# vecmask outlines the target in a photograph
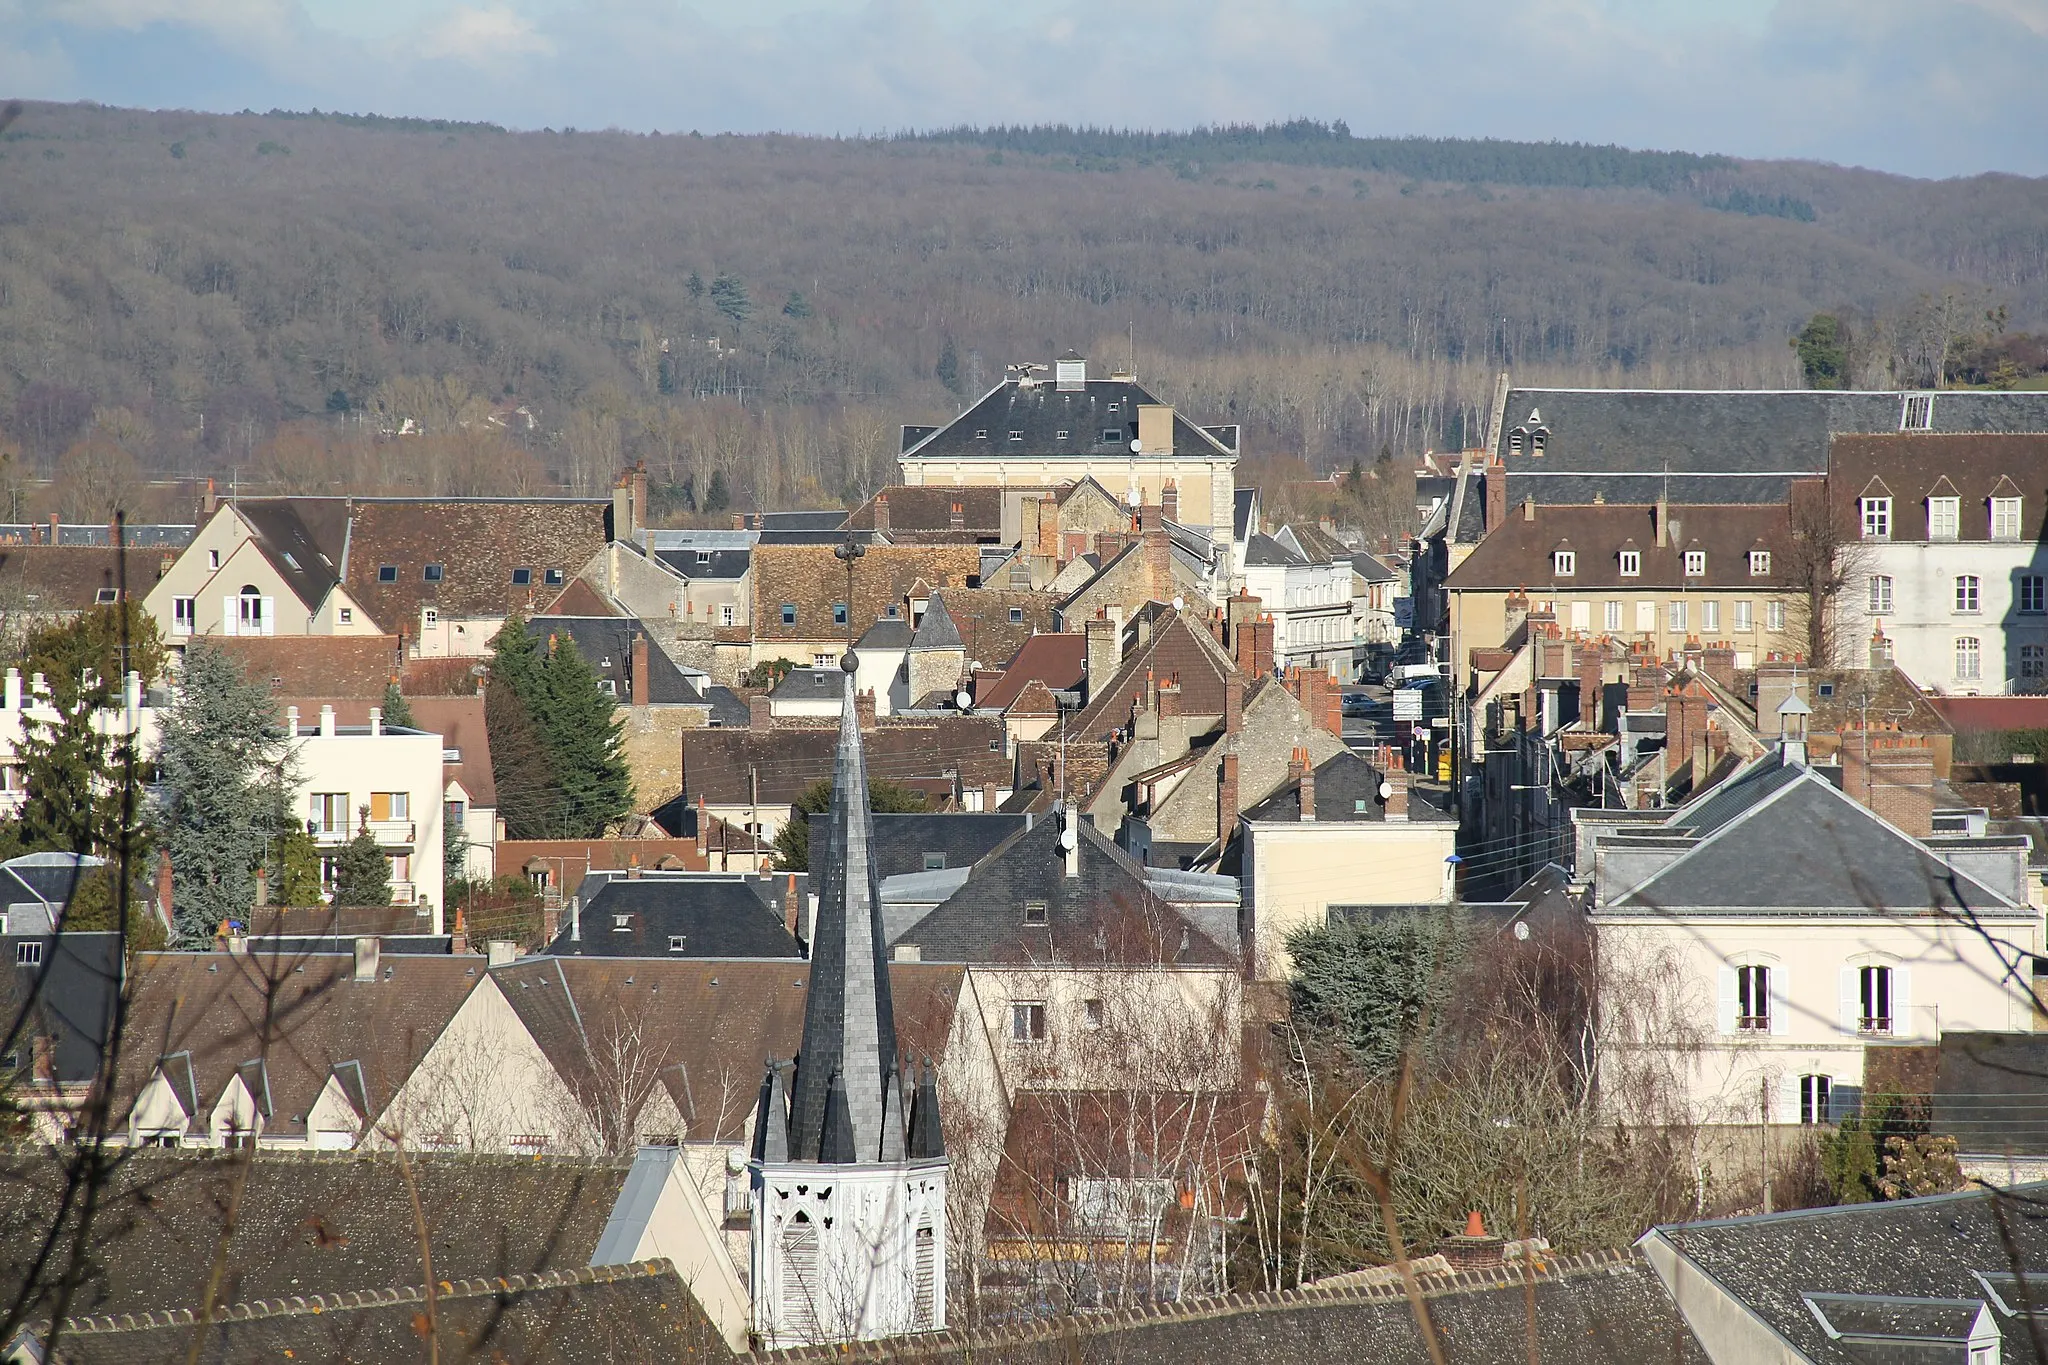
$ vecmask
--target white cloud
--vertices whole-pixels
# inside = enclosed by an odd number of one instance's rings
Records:
[[[510,57],[542,56],[554,52],[554,42],[538,33],[532,19],[503,7],[480,8],[463,5],[425,30],[415,43],[408,44],[410,50],[426,58],[448,58],[480,65]]]

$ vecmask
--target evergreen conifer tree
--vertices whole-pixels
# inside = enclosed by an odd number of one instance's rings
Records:
[[[382,720],[384,724],[417,729],[417,723],[408,703],[395,679],[388,683],[381,705]]]
[[[601,691],[596,673],[569,637],[554,642],[544,664],[542,697],[533,713],[551,758],[559,802],[555,821],[560,837],[595,838],[614,819],[632,809],[631,781],[621,749],[621,724],[615,715],[615,700]]]
[[[276,779],[284,764],[283,742],[268,689],[244,681],[229,657],[196,640],[186,653],[179,694],[164,718],[158,768],[164,795],[154,816],[158,835],[172,862],[175,943],[184,948],[210,943],[220,922],[247,914],[254,901],[254,872],[277,830]]]
[[[122,828],[122,797],[119,782],[129,763],[129,741],[102,733],[93,725],[95,710],[111,701],[104,686],[73,690],[70,705],[59,708],[55,720],[29,714],[16,752],[26,799],[17,819],[15,835],[22,851],[63,851],[115,858],[119,851]]]
[[[357,833],[343,848],[337,862],[333,902],[337,907],[388,906],[392,901],[389,859],[367,827],[368,813],[364,807]]]
[[[486,726],[492,753],[494,782],[509,837],[519,839],[549,837],[556,831],[549,818],[556,808],[556,779],[549,745],[535,718],[532,704],[542,691],[538,648],[521,617],[510,616],[494,641],[485,701]]]

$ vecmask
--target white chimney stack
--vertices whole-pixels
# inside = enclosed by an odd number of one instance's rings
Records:
[[[319,733],[322,737],[331,738],[335,735],[336,715],[333,705],[323,705],[320,712]]]

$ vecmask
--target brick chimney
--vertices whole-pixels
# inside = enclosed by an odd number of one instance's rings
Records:
[[[1626,705],[1627,709],[1634,712],[1647,712],[1657,709],[1663,695],[1664,678],[1661,668],[1651,663],[1639,661],[1631,666]]]
[[[1157,507],[1149,509],[1155,524],[1143,533],[1145,567],[1155,596],[1162,600],[1170,601],[1174,597],[1171,566],[1171,551],[1168,537],[1157,525]]]
[[[207,478],[206,483],[203,505],[205,515],[210,518],[216,511],[218,503],[215,483],[212,478]]]
[[[1242,730],[1243,676],[1234,670],[1226,675],[1223,722],[1225,735],[1235,735]]]
[[[1095,553],[1104,566],[1124,548],[1124,537],[1121,533],[1101,532],[1095,536]]]
[[[949,529],[956,532],[963,530],[965,525],[964,506],[961,502],[955,501],[951,503],[949,514]]]
[[[1217,801],[1217,837],[1219,849],[1228,842],[1237,829],[1239,807],[1238,800],[1239,786],[1238,759],[1235,753],[1226,753],[1220,760]]]
[[[1305,747],[1299,750],[1300,756],[1299,767],[1300,821],[1313,822],[1316,818],[1315,799],[1315,776],[1309,750]]]
[[[649,479],[643,462],[636,463],[630,479],[631,486],[633,518],[636,531],[647,526],[649,519]]]
[[[1253,677],[1262,677],[1272,674],[1274,666],[1274,642],[1275,626],[1269,614],[1251,623],[1252,647],[1251,667],[1248,671]]]
[[[1806,669],[1774,652],[1757,666],[1756,673],[1757,690],[1756,707],[1760,734],[1767,738],[1779,732],[1778,710],[1787,698],[1795,693],[1803,699],[1807,696]]]
[[[1519,587],[1507,593],[1504,599],[1504,627],[1503,644],[1512,638],[1523,628],[1530,611],[1530,600],[1526,591]]]
[[[699,862],[708,870],[708,838],[710,819],[703,794],[700,792],[696,802],[695,819],[695,851]]]
[[[160,855],[156,879],[157,910],[164,924],[169,927],[173,921],[173,897],[174,879],[172,863],[168,853],[163,851]]]
[[[1869,642],[1867,667],[1874,670],[1888,670],[1892,667],[1891,646],[1883,631],[1882,622],[1877,622]]]
[[[1599,641],[1581,642],[1578,649],[1577,670],[1579,685],[1579,720],[1583,730],[1597,731],[1600,723],[1600,708],[1604,683],[1604,649]]]
[[[1164,520],[1179,522],[1178,490],[1176,482],[1170,478],[1163,485],[1161,496],[1160,513]]]
[[[1484,514],[1484,528],[1490,531],[1506,521],[1508,508],[1506,470],[1504,464],[1495,458],[1485,469],[1483,479],[1485,497]]]
[[[649,643],[645,634],[635,632],[631,647],[631,703],[638,708],[649,705],[651,688],[649,654]]]
[[[1441,1251],[1454,1270],[1480,1270],[1498,1268],[1505,1262],[1505,1244],[1503,1238],[1487,1233],[1481,1213],[1477,1209],[1470,1211],[1464,1232],[1446,1237]]]
[[[875,692],[870,689],[865,691],[858,691],[855,696],[856,712],[859,728],[866,732],[876,728],[877,705]]]
[[[1143,503],[1139,510],[1139,531],[1148,537],[1157,534],[1161,531],[1162,508],[1157,504]]]
[[[759,731],[771,728],[773,723],[771,706],[769,697],[763,693],[750,696],[748,700],[749,708],[749,729]]]
[[[802,918],[803,898],[799,896],[797,889],[796,873],[787,873],[784,890],[783,905],[785,920],[785,927],[792,937],[800,940],[804,938]]]
[[[1839,751],[1845,792],[1908,834],[1922,839],[1931,834],[1935,795],[1934,755],[1926,736],[1874,729],[1868,731],[1851,728],[1842,732]]]
[[[1397,749],[1389,748],[1384,754],[1383,780],[1388,789],[1384,813],[1386,820],[1406,822],[1409,818],[1409,775],[1405,769],[1403,754]]]
[[[1735,661],[1736,651],[1732,645],[1724,641],[1711,643],[1703,649],[1701,657],[1701,668],[1705,675],[1725,690],[1733,691],[1735,684]]]

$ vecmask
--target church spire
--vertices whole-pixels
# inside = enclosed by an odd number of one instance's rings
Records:
[[[897,1084],[897,1052],[868,795],[868,781],[855,703],[855,657],[850,649],[842,662],[845,686],[828,821],[811,838],[813,873],[819,896],[802,1038],[790,1111],[790,1155],[797,1161],[876,1162],[902,1151],[902,1133],[885,1143],[884,1125],[903,1122],[900,1091],[891,1105],[884,1096]],[[850,1128],[851,1152],[843,1144]]]

